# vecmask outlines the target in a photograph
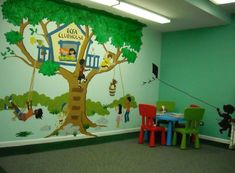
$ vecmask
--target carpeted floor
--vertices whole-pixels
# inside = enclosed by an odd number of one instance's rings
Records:
[[[201,149],[197,150],[190,145],[187,150],[180,150],[178,146],[158,146],[154,148],[149,148],[147,143],[141,145],[137,143],[137,139],[127,139],[129,140],[124,140],[91,145],[85,146],[81,146],[70,148],[34,153],[0,157],[0,172],[15,173],[93,173],[231,173],[235,172],[235,152],[226,148],[218,147],[207,144],[201,144]]]

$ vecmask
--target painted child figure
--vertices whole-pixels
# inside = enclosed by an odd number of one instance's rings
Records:
[[[70,48],[69,51],[69,56],[73,57],[75,61],[76,53],[76,52],[74,48]]]
[[[115,109],[117,114],[116,115],[116,127],[119,128],[121,120],[122,120],[122,105],[120,104],[119,103],[117,107],[115,107]]]
[[[224,112],[222,114],[219,108],[217,108],[217,111],[219,115],[220,116],[224,118],[218,123],[221,128],[219,131],[221,132],[219,133],[224,133],[222,132],[228,130],[228,135],[230,138],[231,134],[231,122],[234,122],[234,118],[233,120],[230,114],[232,114],[234,112],[235,108],[231,105],[224,105],[223,108]]]
[[[131,98],[129,95],[126,100],[125,105],[126,111],[124,115],[125,121],[124,119],[125,124],[127,121],[130,121],[129,116],[130,110]]]
[[[107,53],[109,54],[105,57],[104,58],[101,63],[101,67],[104,68],[108,68],[110,66],[112,58],[112,54],[111,53]]]
[[[82,59],[79,61],[80,67],[78,79],[79,83],[80,86],[82,79],[83,79],[85,83],[87,80],[85,77],[84,72],[87,71],[89,71],[85,69],[85,63],[86,63],[84,59]]]
[[[11,108],[15,109],[14,110],[14,111],[16,118],[17,118],[22,121],[25,121],[32,117],[34,114],[35,116],[35,118],[38,119],[42,119],[42,116],[43,112],[41,108],[33,110],[32,107],[32,101],[28,102],[26,102],[27,106],[28,112],[25,113],[20,110],[18,106],[14,103],[13,104],[12,100],[9,100],[11,104],[11,107],[8,107]],[[7,107],[5,106],[6,109],[8,109],[9,108]]]

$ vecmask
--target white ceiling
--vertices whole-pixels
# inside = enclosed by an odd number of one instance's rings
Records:
[[[121,0],[138,6],[139,6],[151,11],[167,17],[171,19],[171,23],[165,24],[160,24],[152,22],[148,20],[125,13],[113,8],[102,5],[101,4],[93,3],[88,0],[66,0],[75,3],[79,3],[87,6],[93,8],[104,10],[112,13],[118,15],[135,19],[141,22],[158,31],[164,32],[182,30],[188,29],[208,27],[213,26],[224,25],[230,23],[226,20],[217,14],[220,14],[226,15],[229,17],[230,15],[235,13],[235,3],[228,4],[224,5],[216,5],[212,3],[208,0],[204,0],[206,4],[213,8],[213,10],[217,9],[216,10],[217,15],[214,13],[215,11],[211,12],[210,10],[205,10],[205,7],[201,6],[193,5],[194,4],[189,2],[193,0]]]

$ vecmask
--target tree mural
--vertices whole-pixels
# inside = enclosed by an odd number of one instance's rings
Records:
[[[61,75],[68,83],[69,88],[68,101],[68,111],[65,120],[61,126],[54,130],[49,136],[55,135],[69,123],[79,127],[82,134],[93,135],[86,130],[86,127],[93,127],[102,126],[91,122],[86,114],[86,100],[87,88],[90,82],[96,75],[110,71],[119,64],[127,62],[128,63],[134,63],[141,46],[142,29],[144,25],[134,20],[124,18],[110,14],[106,12],[88,8],[82,5],[56,0],[7,0],[3,3],[2,8],[3,18],[18,28],[18,30],[13,30],[5,34],[7,42],[11,45],[15,45],[22,53],[22,55],[17,55],[12,47],[7,47],[7,51],[2,55],[5,59],[13,57],[22,61],[30,67],[38,69],[42,73],[47,76],[56,75]],[[32,56],[26,45],[26,40],[24,36],[26,32],[31,32],[31,35],[38,32],[37,28],[41,28],[43,40],[30,39],[30,43],[33,44],[36,42],[40,45],[45,44],[50,47],[48,36],[49,30],[49,26],[53,24],[58,27],[59,26],[72,23],[81,25],[85,28],[84,39],[83,43],[80,46],[80,50],[74,71],[69,70],[52,61],[48,61],[40,62]],[[80,60],[85,59],[85,54],[89,43],[94,37],[97,42],[102,45],[106,52],[110,53],[112,58],[112,62],[108,67],[93,69],[86,74],[86,82],[79,83],[78,78],[81,67]],[[116,49],[116,51],[112,52],[104,44],[110,42]]]

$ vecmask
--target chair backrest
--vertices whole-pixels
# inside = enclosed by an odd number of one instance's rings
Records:
[[[192,107],[196,108],[194,107],[201,107],[199,105],[195,104],[190,104],[190,107],[194,108]]]
[[[142,117],[142,125],[151,126],[155,125],[154,124],[154,119],[156,116],[157,111],[156,106],[147,104],[139,104],[139,112]]]
[[[173,101],[157,101],[156,105],[159,111],[160,109],[161,111],[162,106],[165,106],[166,111],[169,112],[174,112],[176,103]]]
[[[205,109],[198,107],[189,107],[191,108],[186,108],[184,112],[184,118],[186,121],[186,127],[184,128],[197,130],[200,124],[200,122],[203,118],[203,117],[205,110]]]

